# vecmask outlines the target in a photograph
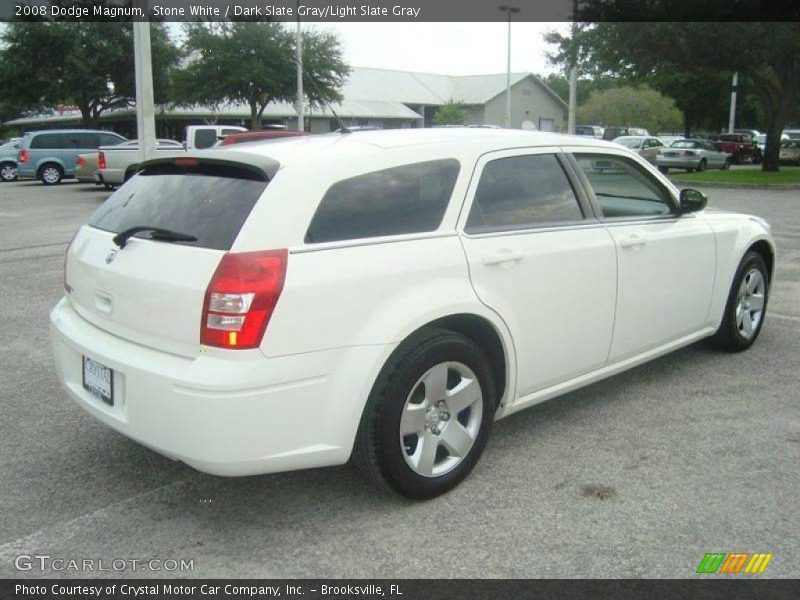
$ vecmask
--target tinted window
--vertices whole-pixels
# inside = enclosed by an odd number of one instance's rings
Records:
[[[63,135],[59,133],[51,133],[47,134],[34,135],[29,145],[31,149],[59,149],[63,147]]]
[[[450,199],[459,171],[459,163],[451,158],[402,166],[374,172],[341,181],[333,185],[325,194],[312,220],[306,235],[306,243],[314,243],[433,231],[439,226]]]
[[[480,232],[530,228],[554,223],[581,220],[583,216],[572,188],[562,168],[553,154],[518,156],[499,159],[487,163],[481,176],[465,229],[469,232]]]
[[[122,186],[94,213],[89,222],[93,227],[117,233],[136,226],[153,226],[195,236],[198,240],[187,244],[213,249],[228,250],[267,184],[259,175],[251,171],[227,166],[203,165],[196,167],[177,167],[170,164],[159,164],[145,169]],[[137,236],[147,238],[150,234],[142,233]]]
[[[199,129],[195,131],[195,147],[199,149],[209,148],[215,145],[218,140],[216,130],[212,129]]]
[[[115,135],[110,134],[106,133],[100,133],[100,145],[116,145],[122,142],[123,139]]]
[[[669,193],[654,181],[642,170],[631,161],[621,157],[602,155],[577,154],[575,156],[587,177],[601,208],[604,217],[611,218],[635,216],[636,217],[668,214],[672,211],[667,199]]]
[[[65,136],[66,143],[64,147],[70,149],[96,149],[99,145],[99,134],[87,132],[66,133]]]
[[[241,133],[241,131],[237,129],[222,129],[220,135],[228,135],[236,133]]]

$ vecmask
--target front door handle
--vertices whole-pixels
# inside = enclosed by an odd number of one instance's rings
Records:
[[[487,255],[483,257],[483,263],[486,265],[499,265],[499,264],[516,262],[522,260],[524,255],[522,253],[509,251],[505,251],[494,254]]]
[[[638,248],[646,244],[646,239],[640,236],[634,234],[629,237],[621,240],[619,245],[623,248]]]

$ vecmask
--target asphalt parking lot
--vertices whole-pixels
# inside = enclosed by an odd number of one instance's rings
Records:
[[[772,222],[779,252],[777,277],[761,338],[750,351],[731,356],[697,344],[613,378],[497,422],[486,452],[471,476],[453,492],[420,504],[377,493],[348,466],[238,479],[209,477],[147,450],[93,420],[63,393],[54,374],[48,338],[48,312],[61,296],[64,251],[75,230],[110,193],[96,187],[69,182],[49,189],[34,181],[0,185],[0,577],[85,576],[93,573],[14,568],[18,555],[43,555],[66,559],[192,559],[193,572],[97,571],[94,576],[295,577],[600,577],[692,577],[705,552],[769,552],[775,555],[762,577],[800,577],[800,192],[707,189],[711,206],[755,213]]]

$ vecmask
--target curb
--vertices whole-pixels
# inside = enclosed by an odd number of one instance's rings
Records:
[[[704,182],[693,180],[684,180],[676,178],[669,178],[674,183],[684,185],[693,185],[699,187],[704,187],[726,189],[768,190],[800,190],[800,184],[743,184],[712,182]]]

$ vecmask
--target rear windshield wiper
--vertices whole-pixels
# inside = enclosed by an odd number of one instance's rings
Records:
[[[121,249],[124,248],[130,238],[138,233],[147,232],[151,234],[149,239],[155,239],[161,241],[184,241],[188,242],[197,241],[196,237],[162,228],[149,226],[135,226],[127,229],[119,233],[112,238],[113,242]]]

